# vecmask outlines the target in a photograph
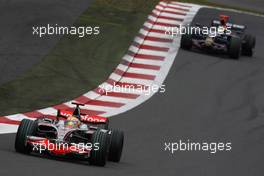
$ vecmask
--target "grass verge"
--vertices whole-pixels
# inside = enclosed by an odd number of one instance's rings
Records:
[[[120,60],[127,50],[134,37],[146,19],[146,17],[158,2],[158,0],[143,1],[141,0],[128,0],[124,1],[116,0],[94,0],[87,10],[80,16],[74,26],[100,26],[100,35],[95,35],[82,38],[75,36],[65,36],[59,41],[55,48],[50,51],[40,64],[36,65],[24,74],[19,77],[15,80],[0,86],[0,114],[5,115],[29,111],[50,106],[64,102],[77,97],[94,88],[106,79],[120,61]]]
[[[259,14],[260,15],[264,15],[264,12],[251,9],[239,7],[233,6],[230,5],[217,3],[208,1],[209,0],[177,0],[180,2],[184,2],[197,4],[210,6],[222,8],[232,9],[236,10],[243,11],[251,13]]]

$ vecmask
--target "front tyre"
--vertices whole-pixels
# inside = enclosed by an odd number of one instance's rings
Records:
[[[190,34],[183,34],[181,38],[181,44],[180,45],[182,49],[189,50],[191,49],[193,44],[192,41],[192,35]]]
[[[27,140],[27,136],[31,136],[35,134],[37,129],[37,121],[33,121],[28,119],[23,119],[20,124],[18,128],[17,135],[16,133],[15,145],[15,149],[17,152],[27,154],[31,152],[32,148],[30,145],[27,145],[26,140]]]
[[[242,54],[248,56],[252,57],[251,56],[253,55],[253,50],[255,47],[256,42],[256,38],[253,36],[249,34],[246,34],[244,37],[243,41],[242,50]]]
[[[230,58],[237,59],[239,59],[241,51],[241,43],[242,43],[240,38],[236,37],[232,37],[230,41],[229,50],[229,54]]]
[[[124,133],[122,131],[116,130],[112,130],[111,133],[110,140],[110,144],[108,160],[111,161],[115,162],[119,162],[121,158],[123,148],[124,138]]]
[[[106,164],[108,141],[108,136],[107,132],[101,131],[102,130],[97,130],[97,131],[93,133],[92,137],[92,141],[93,147],[90,154],[90,164],[100,166],[104,166]]]

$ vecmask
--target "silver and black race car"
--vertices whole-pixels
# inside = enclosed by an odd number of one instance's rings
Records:
[[[220,20],[212,20],[211,27],[203,26],[199,25],[201,24],[196,24],[195,29],[198,30],[194,33],[187,33],[182,35],[181,44],[181,48],[188,50],[194,47],[195,48],[209,52],[214,53],[221,53],[228,54],[230,58],[239,59],[241,54],[252,57],[256,43],[256,38],[250,34],[246,34],[246,26],[243,25],[233,24],[229,22],[229,16],[224,15],[220,15]],[[203,32],[205,28],[216,29],[206,33]]]
[[[89,161],[92,165],[104,166],[107,160],[115,162],[119,162],[121,157],[124,139],[124,134],[122,131],[113,129],[108,129],[109,120],[106,118],[98,116],[91,116],[82,114],[79,107],[83,104],[73,103],[77,105],[73,112],[61,110],[58,110],[57,119],[52,119],[43,117],[36,120],[23,119],[20,124],[16,135],[15,146],[16,151],[21,153],[28,154],[32,152],[42,155],[56,156],[59,157],[79,158]]]

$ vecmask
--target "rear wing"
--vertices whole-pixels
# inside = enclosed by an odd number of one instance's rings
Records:
[[[245,25],[240,25],[231,23],[227,23],[226,25],[227,27],[231,27],[231,30],[241,33],[243,33],[245,31],[246,27]],[[213,26],[217,27],[221,25],[221,22],[218,20],[212,20],[211,25],[212,26]]]
[[[109,119],[104,117],[98,116],[90,116],[86,114],[82,114],[81,112],[80,120],[85,123],[94,123],[96,124],[101,123],[105,124],[103,123],[108,123]],[[60,117],[67,118],[73,115],[73,112],[65,110],[58,110],[57,115],[57,117]]]

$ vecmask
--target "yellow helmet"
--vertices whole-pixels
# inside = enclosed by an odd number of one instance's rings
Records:
[[[77,118],[73,116],[69,116],[71,117],[68,117],[64,124],[65,127],[68,128],[75,128],[79,127],[80,123],[80,120]]]

